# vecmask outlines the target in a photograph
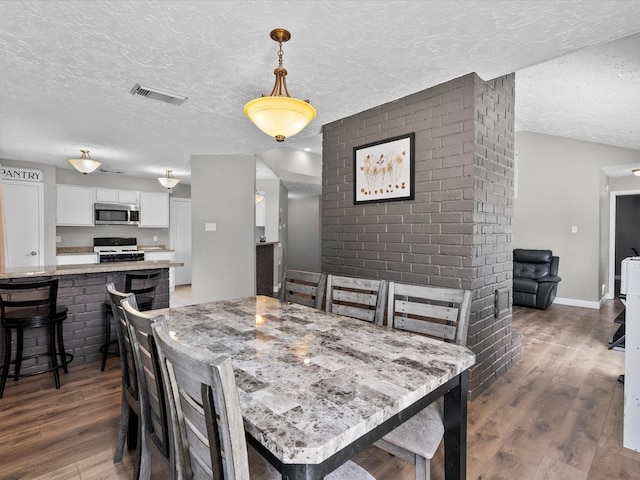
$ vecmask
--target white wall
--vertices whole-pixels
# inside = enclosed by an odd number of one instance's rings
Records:
[[[309,196],[307,197],[290,198],[288,204],[288,215],[289,219],[288,232],[288,251],[286,268],[319,272],[321,271],[320,236],[321,227],[320,196]]]
[[[255,251],[255,157],[247,155],[200,155],[191,157],[192,231],[192,257],[193,261],[192,280],[192,300],[196,303],[255,295],[256,282]],[[205,231],[205,223],[216,223],[216,231]]]
[[[558,302],[597,308],[602,296],[602,284],[608,276],[603,261],[609,243],[601,237],[603,224],[608,223],[607,214],[602,211],[605,203],[603,199],[605,182],[602,167],[640,162],[640,151],[619,148],[605,145],[528,132],[518,132],[515,136],[515,148],[519,155],[518,174],[518,197],[514,199],[514,210],[512,220],[513,248],[551,249],[560,258],[559,275],[562,279],[558,289]],[[571,233],[572,226],[577,226],[577,233]]]

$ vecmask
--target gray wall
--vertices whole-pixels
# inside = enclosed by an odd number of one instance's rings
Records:
[[[512,280],[511,213],[513,190],[513,130],[514,74],[486,82],[473,73],[429,89],[324,126],[323,131],[322,258],[322,270],[326,272],[472,290],[473,298],[468,344],[478,355],[478,363],[470,372],[469,392],[472,397],[486,388],[520,356],[520,341],[511,334],[511,309],[494,318],[493,306],[495,290],[510,290]],[[361,205],[353,205],[353,147],[415,131],[416,169],[415,200]]]
[[[607,182],[601,168],[608,166],[630,164],[640,162],[640,152],[632,150],[529,132],[518,132],[515,137],[515,143],[519,158],[518,168],[519,194],[514,201],[513,220],[513,248],[531,248],[550,249],[560,257],[559,275],[562,279],[559,285],[556,302],[588,307],[597,308],[607,289],[608,257],[609,194],[605,188]],[[577,227],[577,233],[571,233],[572,225]],[[614,188],[614,179],[610,179],[610,189]]]
[[[191,157],[192,187],[192,256],[193,260],[192,281],[192,298],[195,303],[254,295],[256,283],[255,254],[255,157],[247,155],[200,155]],[[204,231],[207,222],[217,224],[217,231]]]
[[[288,243],[287,268],[317,272],[321,271],[320,252],[320,196],[308,196],[306,197],[290,198],[288,202],[288,215],[289,219],[288,232]]]

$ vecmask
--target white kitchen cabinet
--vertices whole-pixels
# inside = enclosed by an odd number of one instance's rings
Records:
[[[169,193],[147,192],[142,191],[139,195],[140,205],[140,218],[139,227],[169,228]]]
[[[58,184],[56,187],[56,225],[61,226],[94,226],[94,188],[74,185],[66,185]]]
[[[266,227],[266,194],[260,202],[256,204],[256,215],[255,213],[256,221],[256,226],[261,227]]]
[[[98,203],[110,203],[129,204],[138,205],[138,191],[132,190],[122,190],[118,189],[95,187],[95,201]]]
[[[94,264],[98,263],[97,253],[88,253],[86,254],[65,254],[56,256],[57,265],[67,265],[90,264]]]
[[[164,260],[173,261],[175,257],[175,253],[172,251],[153,251],[145,250],[145,261],[153,261]],[[171,267],[169,270],[169,290],[174,292],[175,288],[175,267]]]

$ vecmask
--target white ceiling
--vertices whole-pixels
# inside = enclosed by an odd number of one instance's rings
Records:
[[[0,158],[53,164],[61,168],[71,168],[66,161],[85,148],[109,170],[123,170],[133,176],[159,176],[168,168],[188,183],[191,154],[257,154],[276,147],[308,148],[320,152],[322,125],[474,71],[486,80],[516,71],[516,128],[614,145],[640,150],[640,1],[435,1],[141,1],[17,1],[0,1]],[[281,145],[258,130],[243,114],[244,103],[272,89],[277,46],[268,36],[271,29],[278,27],[290,29],[293,38],[283,46],[291,96],[310,100],[319,113],[310,126]],[[177,107],[129,94],[135,83],[189,97],[186,103]]]

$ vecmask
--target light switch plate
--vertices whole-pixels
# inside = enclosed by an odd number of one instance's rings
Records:
[[[217,227],[216,223],[205,223],[205,231],[216,231]]]

